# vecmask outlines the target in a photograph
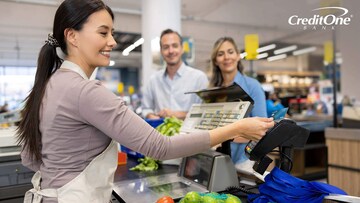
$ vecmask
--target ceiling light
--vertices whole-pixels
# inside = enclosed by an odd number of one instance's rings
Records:
[[[122,54],[125,56],[129,55],[129,54],[132,50],[136,48],[137,47],[133,44],[131,45],[125,49],[123,50]]]
[[[263,54],[259,54],[255,57],[258,59],[266,58],[268,55],[268,53],[261,53]]]
[[[115,65],[115,61],[114,60],[110,60],[109,66],[114,66]]]
[[[128,56],[130,52],[136,48],[137,47],[144,43],[144,39],[142,38],[139,39],[128,47],[123,50],[122,55],[124,56]]]
[[[258,48],[257,51],[258,53],[270,50],[276,48],[276,45],[274,44],[269,44],[271,45],[267,45],[263,47]]]
[[[296,50],[297,48],[297,46],[295,45],[291,45],[293,46],[290,46],[283,48],[275,50],[274,49],[274,54],[276,55],[291,51]]]
[[[141,38],[137,40],[134,44],[136,47],[139,46],[144,43],[144,38]]]
[[[271,56],[273,57],[268,57],[267,59],[269,62],[277,60],[286,58],[288,56],[285,54],[280,54],[282,55]]]
[[[299,55],[315,51],[317,48],[313,46],[314,47],[310,47],[294,51],[293,54],[294,55]]]

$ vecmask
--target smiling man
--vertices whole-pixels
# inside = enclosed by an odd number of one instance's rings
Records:
[[[187,92],[207,88],[208,84],[208,80],[206,74],[201,71],[188,66],[182,61],[181,57],[183,53],[182,39],[179,33],[170,29],[166,29],[161,33],[160,40],[160,46],[161,54],[166,64],[166,68],[157,72],[153,75],[151,77],[143,92],[142,106],[143,110],[143,117],[150,119],[155,119],[173,116],[182,119],[186,118],[186,114],[190,108],[194,103],[200,103],[201,99],[195,94],[184,94]]]

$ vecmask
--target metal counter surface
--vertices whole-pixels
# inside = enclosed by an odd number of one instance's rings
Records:
[[[22,199],[26,191],[32,188],[31,179],[34,173],[34,172],[27,168],[22,166],[19,155],[15,156],[5,157],[1,157],[0,164],[0,203],[6,200],[16,202],[22,202]]]
[[[165,174],[176,173],[177,173],[178,169],[178,165],[166,165],[160,164],[158,170],[154,171],[143,172],[135,171],[130,171],[129,169],[137,165],[137,158],[130,157],[128,156],[126,165],[119,165],[115,173],[114,182],[115,184],[124,181],[134,180],[152,176],[157,176]],[[113,192],[113,196],[121,203],[125,203],[125,202],[114,190]]]
[[[171,173],[177,173],[178,169],[178,165],[165,165],[161,164],[159,165],[159,169],[155,171],[144,172],[132,171],[129,170],[130,168],[135,166],[138,164],[136,158],[128,157],[126,165],[119,165],[116,170],[115,175],[114,182],[118,182],[120,181],[137,179],[152,176],[161,175]]]
[[[159,176],[165,174],[177,173],[178,171],[178,166],[176,165],[169,165],[163,164],[159,165],[159,169],[155,171],[144,172],[130,171],[129,169],[134,166],[138,164],[136,160],[138,160],[136,158],[128,157],[126,165],[119,165],[115,173],[114,182],[115,183],[123,181],[126,181],[138,179],[153,176]],[[113,191],[113,195],[120,203],[124,203],[125,202],[118,194]],[[247,199],[245,196],[241,196],[241,201],[245,203],[246,201],[247,203]],[[247,185],[241,184],[241,186],[249,187],[251,186]],[[245,195],[240,193],[239,193],[241,195]]]

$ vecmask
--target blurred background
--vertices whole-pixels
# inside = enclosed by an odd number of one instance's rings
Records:
[[[336,36],[337,84],[340,92],[354,100],[359,99],[359,93],[354,89],[354,85],[345,82],[357,78],[360,74],[352,61],[358,50],[358,41],[355,35],[359,22],[357,17],[359,1],[307,0],[303,1],[289,0],[254,1],[236,0],[213,0],[199,1],[181,0],[181,33],[184,37],[186,42],[186,61],[191,65],[210,74],[209,65],[210,53],[215,40],[223,36],[229,36],[235,39],[240,49],[245,49],[245,35],[254,34],[258,36],[259,47],[270,45],[276,46],[270,51],[259,53],[258,59],[251,61],[243,60],[246,72],[260,80],[268,91],[276,91],[286,106],[295,103],[292,111],[300,112],[306,105],[290,99],[308,96],[310,86],[320,91],[323,86],[331,86],[331,82],[317,83],[321,80],[332,79],[332,70],[328,63],[324,63],[325,43],[334,41],[334,32],[331,26],[306,26],[289,24],[289,18],[294,15],[310,18],[315,15],[326,15],[314,10],[321,7],[332,6],[347,8],[348,12],[345,17],[351,18],[350,24],[336,27]],[[13,109],[17,108],[31,87],[36,67],[37,54],[47,36],[52,29],[53,15],[61,0],[0,0],[0,104],[8,103],[8,108]],[[126,55],[123,51],[142,37],[146,30],[142,30],[142,0],[106,0],[105,2],[115,11],[115,35],[118,45],[111,57],[111,66],[98,72],[98,78],[107,82],[108,87],[117,93],[119,82],[123,85],[123,93],[129,94],[129,86],[131,93],[139,93],[145,80],[143,75],[142,48],[141,44]],[[275,55],[274,50],[287,47],[291,49],[284,58],[270,58]],[[338,9],[328,9],[329,13],[344,12]],[[331,87],[325,90],[325,94],[331,95]]]

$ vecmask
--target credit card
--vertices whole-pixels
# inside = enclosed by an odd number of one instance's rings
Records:
[[[271,117],[273,117],[274,121],[277,121],[285,118],[285,116],[288,110],[288,108],[284,108],[282,109],[281,109],[273,113]]]

